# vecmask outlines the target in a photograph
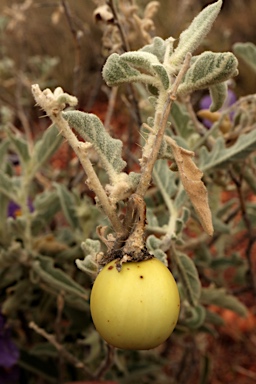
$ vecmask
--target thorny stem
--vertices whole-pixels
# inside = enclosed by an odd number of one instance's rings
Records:
[[[32,90],[34,97],[36,101],[46,112],[52,121],[57,127],[59,131],[67,140],[71,146],[78,157],[85,172],[87,176],[87,182],[89,185],[90,189],[94,191],[105,213],[108,217],[112,225],[115,232],[119,234],[123,232],[123,227],[121,222],[115,210],[111,205],[103,187],[99,180],[89,159],[87,153],[88,143],[84,143],[79,141],[69,126],[67,121],[62,117],[60,105],[57,110],[53,108],[53,101],[44,93],[40,89],[38,85],[33,85]],[[55,103],[56,106],[56,100]]]
[[[81,369],[81,370],[86,374],[87,378],[93,379],[93,376],[88,370],[85,366],[83,362],[79,360],[74,356],[66,350],[67,349],[56,340],[55,336],[48,333],[47,332],[32,321],[28,324],[30,328],[50,342],[57,350],[62,356],[64,359],[68,361],[77,368]]]
[[[182,67],[174,83],[170,92],[168,93],[163,107],[161,103],[158,104],[156,112],[156,117],[154,127],[154,131],[156,132],[154,142],[151,149],[151,153],[148,157],[147,161],[142,170],[141,178],[138,186],[136,192],[139,196],[143,197],[145,194],[150,184],[151,179],[154,165],[157,159],[158,153],[164,136],[165,130],[169,115],[172,105],[175,100],[178,87],[189,67],[192,54],[188,53],[185,59]],[[162,96],[160,94],[159,98]],[[159,110],[162,109],[162,111]]]

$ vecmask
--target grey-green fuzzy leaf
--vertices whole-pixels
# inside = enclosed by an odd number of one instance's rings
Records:
[[[31,160],[32,168],[32,172],[35,173],[57,150],[61,144],[63,139],[62,135],[60,135],[59,131],[55,125],[51,125],[45,132],[40,140],[37,141],[35,146]]]
[[[185,296],[186,294],[187,299],[192,306],[196,306],[198,302],[201,295],[201,283],[198,274],[198,272],[193,261],[187,255],[183,254],[178,254],[177,266],[178,270],[180,279],[184,288]]]
[[[82,112],[78,111],[70,111],[66,112],[63,112],[63,117],[67,120],[71,127],[73,127],[84,140],[91,142],[101,161],[102,165],[105,169],[109,175],[110,181],[114,181],[115,175],[120,173],[126,165],[126,162],[121,158],[122,150],[122,143],[120,140],[111,138],[111,136],[106,132],[105,128],[100,120],[96,115]]]
[[[36,260],[32,264],[32,268],[35,273],[37,273],[40,278],[44,283],[49,284],[50,288],[51,288],[57,292],[61,292],[62,291],[74,296],[77,296],[85,300],[88,299],[88,292],[85,290],[69,276],[63,271],[59,268],[55,267],[52,259],[46,256],[40,256],[38,255]]]
[[[26,163],[30,160],[30,156],[27,142],[23,139],[20,137],[14,135],[9,132],[8,135],[10,141],[14,147],[14,148],[19,156],[19,159],[21,163]]]
[[[156,64],[152,66],[152,67],[156,73],[157,76],[163,85],[165,90],[167,90],[169,87],[169,77],[166,70],[163,65],[159,64]]]
[[[209,153],[206,147],[202,147],[200,153],[199,167],[202,172],[206,172],[216,167],[222,167],[228,162],[232,162],[241,160],[247,157],[250,153],[256,149],[256,131],[252,130],[249,134],[242,134],[238,139],[235,144],[229,147],[226,147],[223,137],[219,137],[216,141],[213,148]]]
[[[7,153],[8,148],[10,143],[8,139],[4,139],[6,140],[2,140],[2,142],[0,144],[0,169],[2,165],[5,165],[5,161],[4,160]]]
[[[210,51],[206,51],[197,57],[197,58],[193,64],[189,69],[186,74],[182,84],[178,87],[178,94],[182,95],[190,93],[196,90],[203,89],[211,86],[225,81],[231,77],[236,76],[238,72],[237,68],[238,62],[234,55],[230,52],[218,53],[214,53]]]
[[[176,180],[176,176],[169,168],[166,160],[157,160],[154,167],[153,174],[153,178],[155,182],[158,186],[161,192],[165,193],[170,199],[176,193],[177,189]]]
[[[248,42],[246,43],[238,43],[234,44],[233,49],[234,53],[239,57],[241,57],[255,72],[256,70],[256,45],[252,43]]]
[[[158,37],[154,37],[152,43],[148,45],[147,45],[140,49],[141,52],[147,52],[151,53],[157,57],[162,64],[163,62],[167,46],[171,42],[168,40],[163,40],[162,38]]]
[[[79,222],[75,209],[75,200],[73,195],[64,185],[57,183],[53,184],[55,185],[60,201],[62,210],[67,220],[71,227],[75,228],[73,229],[79,228]]]
[[[215,288],[209,287],[211,288],[202,288],[201,296],[200,301],[203,304],[208,304],[206,305],[212,304],[225,308],[229,309],[237,313],[242,316],[246,316],[247,312],[247,308],[235,297],[232,295],[227,294],[224,288]]]
[[[12,181],[11,177],[6,174],[2,171],[0,169],[0,192],[10,199],[13,200],[15,199],[15,188]]]
[[[212,112],[218,111],[222,106],[227,96],[227,84],[224,82],[221,83],[212,85],[209,89],[212,102],[209,109]]]
[[[185,57],[188,52],[192,53],[197,48],[208,33],[211,28],[213,23],[218,15],[222,5],[222,0],[220,0],[203,9],[194,19],[190,25],[186,30],[182,32],[179,39],[179,43],[174,53],[171,58],[171,62],[175,65],[180,65],[183,61]]]
[[[106,81],[107,85],[112,86],[118,85],[128,81],[137,81],[140,75],[139,71],[131,67],[128,63],[121,59],[121,58],[118,54],[114,53],[113,54],[109,56],[103,68],[102,74],[105,81]]]

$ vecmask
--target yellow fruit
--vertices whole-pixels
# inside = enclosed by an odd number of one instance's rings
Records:
[[[106,265],[97,277],[92,288],[90,304],[92,319],[97,330],[104,340],[111,345],[122,349],[139,350],[150,349],[156,347],[165,341],[171,334],[177,322],[180,308],[180,299],[176,283],[171,273],[162,262],[155,258],[145,261],[124,263],[120,272],[117,271],[115,261],[113,261]]]

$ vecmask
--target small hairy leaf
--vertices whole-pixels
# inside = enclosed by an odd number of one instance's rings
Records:
[[[200,302],[207,305],[212,304],[225,308],[229,309],[237,313],[242,316],[246,316],[247,312],[247,308],[235,297],[232,295],[227,294],[224,288],[215,288],[211,287],[209,288],[202,288]]]
[[[153,178],[159,189],[160,189],[161,193],[166,195],[169,199],[174,196],[177,190],[176,180],[176,176],[169,168],[166,160],[157,160],[154,167],[153,174]]]
[[[148,45],[147,45],[140,49],[141,52],[148,52],[156,56],[161,63],[163,63],[164,58],[167,46],[172,43],[171,42],[170,39],[164,40],[162,38],[158,37],[154,37],[152,43]]]
[[[62,210],[67,220],[71,227],[75,228],[73,229],[79,228],[79,221],[76,213],[74,196],[65,186],[65,185],[57,183],[54,183],[55,188],[56,186],[57,191],[60,201]]]
[[[33,205],[35,210],[32,217],[32,225],[33,231],[36,227],[37,229],[45,226],[45,224],[49,224],[54,216],[60,209],[60,201],[56,191],[54,190],[47,190],[39,194],[36,195],[34,200],[33,201]]]
[[[95,240],[87,238],[81,245],[82,249],[86,252],[84,253],[89,253],[93,255],[95,255],[100,252],[101,248],[101,244],[99,240]]]
[[[224,324],[224,321],[222,317],[214,312],[210,311],[211,310],[206,309],[206,313],[205,322],[208,323],[218,326],[220,326]]]
[[[185,325],[191,329],[197,329],[201,326],[202,326],[205,320],[206,315],[206,311],[204,307],[199,305],[195,306],[197,307],[190,307],[186,308],[185,314],[185,318],[182,322],[182,326],[183,324]]]
[[[70,305],[77,306],[82,309],[84,307],[83,302],[88,299],[88,292],[85,290],[68,275],[63,271],[59,268],[55,267],[52,259],[46,256],[40,256],[38,255],[36,260],[32,264],[33,272],[37,274],[42,282],[48,285],[51,290],[56,292],[56,294],[63,291],[66,295],[65,296],[65,300],[67,300]]]
[[[56,126],[55,125],[51,125],[45,132],[42,137],[41,139],[36,142],[31,160],[32,168],[32,172],[36,172],[57,150],[61,144],[63,140],[62,134],[61,136]]]
[[[5,161],[4,160],[7,153],[8,149],[10,143],[9,140],[5,139],[6,140],[2,140],[0,144],[0,169],[2,165],[5,165]]]
[[[157,88],[163,85],[166,90],[169,86],[169,78],[167,73],[164,67],[160,62],[157,57],[153,54],[148,52],[136,51],[126,52],[119,56],[116,54],[112,54],[107,61],[103,69],[103,76],[108,85],[112,86],[127,82],[139,81],[148,84]],[[117,77],[114,80],[113,74]],[[142,70],[142,72],[137,71],[137,69]]]
[[[122,57],[115,53],[109,56],[103,68],[102,75],[108,86],[114,86],[122,84],[128,82],[141,81],[141,72],[134,68],[129,65],[126,61],[122,59]],[[144,82],[147,78],[147,82],[151,84],[154,79],[151,75],[144,75]]]
[[[215,53],[207,51],[198,56],[187,72],[184,79],[182,84],[178,87],[178,94],[182,95],[190,93],[196,90],[203,89],[211,86],[225,81],[231,77],[238,75],[237,65],[238,67],[238,62],[234,55],[230,52],[219,53]]]
[[[256,70],[256,45],[252,43],[248,42],[249,43],[238,43],[234,44],[233,49],[234,53],[239,57],[241,57],[255,72]]]
[[[165,91],[166,90],[169,88],[169,77],[166,70],[163,65],[159,64],[155,65],[152,66],[152,67],[156,73],[157,76],[161,82],[164,87]]]
[[[222,0],[220,0],[203,9],[194,19],[190,25],[186,30],[182,32],[179,39],[179,43],[174,53],[171,57],[171,62],[176,65],[180,65],[183,61],[185,57],[188,52],[192,53],[200,44],[210,30],[221,8],[222,4]]]
[[[246,158],[250,153],[256,149],[256,131],[252,130],[249,134],[242,134],[238,139],[235,144],[231,146],[226,148],[225,143],[223,137],[219,137],[216,141],[213,148],[210,152],[204,147],[201,148],[200,155],[199,166],[202,171],[206,172],[216,167],[222,167],[228,162],[232,162],[241,160]]]
[[[178,135],[185,139],[188,139],[194,131],[193,126],[191,123],[191,120],[186,108],[182,103],[175,101],[172,106],[170,117],[170,122],[174,125],[176,132],[177,130]]]
[[[134,67],[146,70],[150,72],[153,74],[152,66],[160,64],[160,63],[157,57],[153,54],[148,52],[136,51],[130,51],[132,52],[127,52],[123,53],[120,57],[122,61],[124,61],[130,64]]]
[[[30,159],[30,156],[27,142],[20,137],[19,137],[16,135],[12,134],[9,132],[8,131],[8,136],[10,140],[10,141],[14,147],[14,148],[19,156],[19,160],[23,163],[27,163]]]
[[[15,189],[12,180],[12,178],[0,170],[0,192],[11,200],[15,200]]]
[[[185,294],[187,299],[192,306],[196,306],[201,296],[201,283],[198,274],[198,272],[192,259],[187,256],[188,255],[183,254],[179,254],[178,257],[177,267],[178,269],[180,279],[184,288]]]
[[[120,140],[111,138],[111,136],[106,132],[105,128],[100,120],[97,116],[93,114],[76,111],[70,111],[66,112],[63,112],[63,117],[67,120],[71,127],[73,127],[84,140],[91,142],[101,161],[102,165],[107,172],[111,182],[115,180],[115,176],[121,172],[126,165],[126,162],[122,159],[121,155],[122,151],[122,143]]]
[[[75,261],[76,264],[79,269],[93,277],[96,277],[98,270],[98,264],[96,260],[97,255],[100,251],[101,247],[100,241],[91,239],[86,239],[86,241],[81,244],[82,249],[86,255],[84,259],[83,260],[77,259]]]
[[[209,87],[211,99],[212,99],[212,102],[209,109],[212,112],[218,111],[222,106],[227,96],[227,84],[224,82],[216,84],[215,84]]]

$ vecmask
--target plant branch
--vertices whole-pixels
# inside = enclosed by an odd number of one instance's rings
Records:
[[[179,73],[174,82],[170,91],[166,96],[162,94],[162,99],[166,98],[162,108],[162,102],[158,103],[154,127],[154,130],[156,133],[152,143],[151,149],[151,153],[147,156],[147,160],[145,165],[143,166],[142,171],[140,182],[135,193],[143,197],[145,194],[150,184],[153,168],[158,155],[159,150],[164,136],[166,126],[171,108],[174,101],[175,101],[178,87],[188,69],[190,65],[191,55],[189,52],[186,57]],[[152,138],[151,134],[148,138]],[[161,94],[158,98],[161,99]]]
[[[97,197],[105,213],[108,217],[112,225],[115,232],[119,234],[123,232],[123,227],[114,208],[110,203],[105,191],[99,180],[89,159],[87,152],[90,144],[79,141],[69,126],[68,122],[62,117],[62,109],[64,108],[56,98],[57,95],[52,94],[49,90],[41,91],[38,85],[33,85],[32,90],[35,100],[46,112],[58,129],[61,134],[65,137],[78,157],[87,176],[87,183],[92,191],[93,190]],[[73,98],[71,96],[63,94],[60,96],[70,98],[74,102]],[[65,103],[70,103],[67,99]]]
[[[75,357],[70,353],[66,350],[66,348],[57,341],[54,335],[47,333],[47,332],[32,321],[29,323],[29,327],[35,331],[37,333],[43,337],[53,345],[62,356],[64,359],[68,361],[77,368],[80,369],[85,373],[88,378],[92,379],[94,377],[93,376],[88,370],[85,366],[84,363]]]

